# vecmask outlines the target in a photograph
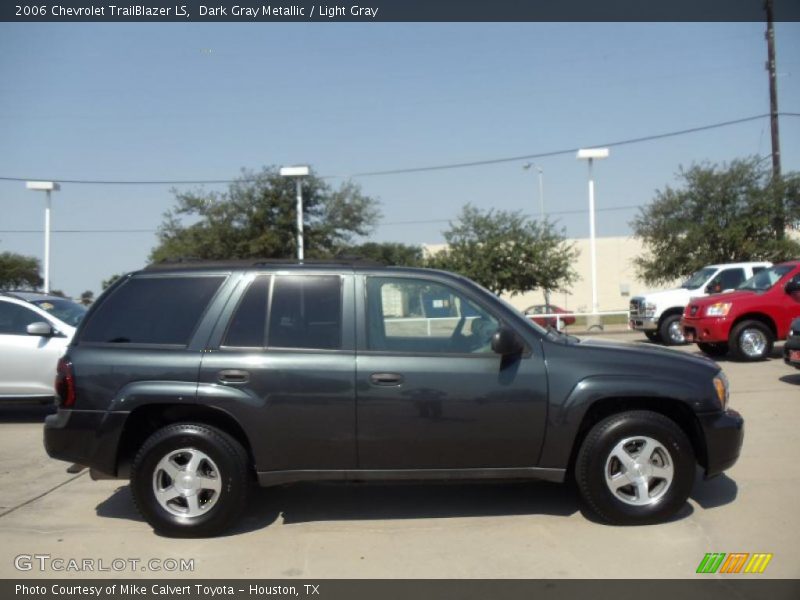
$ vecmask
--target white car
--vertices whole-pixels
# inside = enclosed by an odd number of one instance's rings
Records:
[[[63,355],[75,332],[75,328],[85,313],[86,308],[67,299],[34,292],[2,292],[0,296],[0,402],[12,400],[50,401],[54,396],[54,384],[58,360]]]

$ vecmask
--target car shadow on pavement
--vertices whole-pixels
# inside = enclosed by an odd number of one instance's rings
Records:
[[[225,536],[260,530],[281,519],[284,524],[325,521],[370,520],[387,520],[532,515],[570,516],[580,510],[577,496],[568,486],[542,482],[521,483],[433,484],[376,484],[301,483],[271,488],[253,488],[245,514]],[[96,506],[97,517],[143,521],[135,507],[128,484],[117,488],[112,495]]]
[[[16,403],[4,404],[0,406],[0,423],[43,423],[46,416],[54,413],[56,410],[54,403],[38,404],[29,403]]]
[[[719,507],[730,503],[734,501],[738,494],[738,487],[735,481],[723,473],[709,480],[704,480],[702,470],[698,469],[696,475],[695,482],[690,497],[699,505],[704,509],[710,509]]]
[[[800,386],[800,373],[794,373],[796,374],[785,375],[779,378],[779,381],[791,384]]]
[[[566,486],[543,482],[520,483],[378,484],[305,483],[282,487],[256,489],[251,497],[249,510],[234,533],[259,529],[281,517],[284,524],[318,521],[383,520],[501,516],[543,514],[557,516],[568,516],[580,510],[577,499]]]
[[[223,536],[235,535],[264,529],[279,520],[286,524],[332,521],[367,520],[387,520],[542,515],[568,517],[579,511],[590,522],[606,525],[581,506],[574,486],[542,482],[522,482],[518,483],[381,484],[301,483],[277,487],[252,489],[247,509],[241,520]],[[724,474],[705,482],[699,468],[690,497],[705,510],[729,504],[737,497],[737,484]],[[143,521],[136,510],[128,484],[115,489],[113,494],[96,506],[97,517]],[[688,502],[669,522],[681,520],[693,514],[694,508]]]

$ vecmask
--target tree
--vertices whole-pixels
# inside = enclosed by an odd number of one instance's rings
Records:
[[[694,165],[687,170],[681,169],[678,174],[684,184],[679,188],[665,187],[663,191],[657,191],[654,201],[641,210],[631,223],[635,236],[643,241],[647,253],[634,261],[640,276],[649,284],[665,283],[688,275],[707,264],[759,260],[776,262],[800,256],[800,244],[784,235],[784,223],[796,223],[800,214],[799,177],[794,173],[774,182],[769,171],[759,166],[758,159],[739,159],[723,165]]]
[[[94,293],[90,290],[86,290],[81,294],[80,299],[81,304],[85,306],[90,306],[94,299]]]
[[[101,284],[102,289],[104,290],[111,286],[112,284],[118,280],[121,276],[120,274],[113,274],[108,278],[103,280]]]
[[[10,252],[4,252],[0,254],[0,289],[15,289],[20,288],[35,289],[40,287],[44,283],[39,274],[39,262],[37,258],[22,255]]]
[[[347,247],[342,249],[340,253],[342,255],[358,257],[382,263],[386,265],[411,266],[422,266],[424,263],[424,253],[422,247],[391,242],[379,243],[371,242],[361,244]]]
[[[550,222],[528,220],[520,211],[512,212],[497,210],[482,211],[468,204],[463,209],[458,221],[444,235],[448,247],[430,258],[428,262],[429,266],[441,268],[462,274],[476,281],[497,295],[504,293],[514,295],[541,288],[547,293],[563,289],[575,280],[576,274],[572,267],[578,252]]]
[[[165,219],[158,231],[159,245],[151,252],[151,260],[157,261],[172,257],[192,257],[206,259],[290,258],[296,256],[296,182],[291,178],[281,177],[276,167],[268,167],[257,173],[243,171],[242,177],[230,185],[226,192],[174,192],[176,199],[176,206],[164,215]],[[313,174],[303,179],[303,211],[305,256],[309,258],[328,258],[352,244],[354,237],[369,234],[379,217],[376,200],[364,195],[355,183],[346,182],[335,188]]]

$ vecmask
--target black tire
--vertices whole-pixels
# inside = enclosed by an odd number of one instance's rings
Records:
[[[589,510],[605,522],[623,525],[637,525],[661,522],[668,519],[684,506],[693,486],[695,467],[695,456],[690,442],[683,430],[672,420],[658,413],[642,410],[625,412],[608,417],[594,425],[583,442],[576,459],[575,476],[579,491]],[[673,473],[671,482],[656,499],[646,504],[637,506],[626,502],[612,492],[606,481],[606,467],[612,464],[611,452],[617,445],[629,438],[635,439],[639,436],[646,436],[659,444],[667,452],[668,464],[672,465]],[[651,477],[650,482],[662,482],[653,484],[656,492],[665,480]]]
[[[648,340],[655,343],[660,343],[661,339],[659,333],[656,331],[645,331],[644,333]]]
[[[729,351],[729,347],[728,343],[697,343],[698,348],[705,354],[711,357],[721,357],[726,355]]]
[[[681,314],[671,314],[662,319],[658,329],[659,337],[662,343],[667,346],[682,345],[686,344],[685,338],[682,331],[680,331],[680,336],[677,337],[673,328],[676,323],[679,330],[680,326]]]
[[[249,460],[247,452],[235,438],[217,428],[203,424],[179,423],[159,429],[146,440],[134,459],[131,470],[131,489],[136,506],[141,515],[158,533],[173,537],[210,537],[222,532],[240,516],[246,505],[249,483]],[[156,499],[154,478],[159,462],[170,453],[182,449],[198,450],[210,458],[218,469],[215,473],[221,481],[219,495],[207,512],[198,516],[181,516],[169,511]]]
[[[735,358],[740,361],[749,362],[764,360],[770,356],[775,341],[774,336],[770,328],[762,322],[754,320],[747,320],[739,323],[734,326],[731,331],[728,342],[731,354]],[[763,348],[756,349],[755,345],[748,342],[748,336],[760,336],[763,340]]]

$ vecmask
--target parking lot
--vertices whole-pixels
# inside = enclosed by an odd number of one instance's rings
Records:
[[[352,577],[485,578],[675,578],[692,577],[705,552],[763,552],[775,555],[762,577],[799,577],[800,514],[795,503],[800,477],[796,459],[800,452],[800,373],[779,360],[780,343],[767,363],[721,362],[731,381],[731,405],[746,417],[745,445],[739,462],[726,474],[705,483],[699,475],[688,505],[671,523],[642,527],[613,527],[594,522],[583,513],[571,487],[546,483],[422,485],[365,485],[305,484],[253,492],[247,516],[229,536],[193,541],[158,537],[137,514],[125,481],[92,481],[86,471],[67,473],[68,464],[48,459],[40,441],[45,410],[35,407],[0,407],[0,577],[62,577],[61,571],[18,571],[13,564],[19,554],[110,561],[114,559],[194,559],[194,572],[169,572],[170,577],[348,578]],[[640,334],[609,334],[610,339],[647,343]],[[131,571],[83,572],[77,576],[129,576]],[[162,572],[144,571],[138,566],[136,575],[160,577]],[[680,351],[696,352],[694,345]]]

